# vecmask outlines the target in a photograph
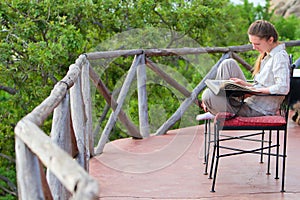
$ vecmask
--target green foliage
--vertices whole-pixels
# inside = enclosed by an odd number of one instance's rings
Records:
[[[16,190],[16,185],[12,184],[17,181],[16,180],[15,168],[11,168],[11,166],[10,164],[6,164],[5,165],[6,161],[3,161],[4,164],[0,166],[0,172],[1,176],[5,177],[9,180],[5,181],[1,179],[0,180],[0,199],[16,199],[15,195],[17,191]],[[7,193],[8,190],[10,194],[5,196],[7,198],[1,198],[1,196],[3,196]],[[7,188],[7,191],[2,190],[2,188]]]
[[[274,24],[278,30],[281,37],[280,39],[283,41],[286,41],[298,39],[300,38],[299,18],[293,15],[292,15],[287,18],[279,17],[275,18],[274,23]]]
[[[273,24],[274,24],[278,31],[279,32],[280,40],[281,41],[300,40],[300,29],[299,25],[300,21],[300,18],[293,15],[290,16],[286,18],[284,18],[280,16],[274,16],[272,19]],[[288,53],[292,54],[295,59],[299,58],[300,56],[300,47],[298,46],[294,47],[288,47],[287,49]]]
[[[227,46],[244,44],[248,42],[247,29],[250,23],[257,19],[271,20],[278,29],[282,41],[300,39],[299,18],[293,16],[286,18],[276,16],[270,10],[270,1],[268,0],[266,6],[255,6],[247,0],[241,5],[234,5],[227,0],[205,0],[197,1],[175,0],[131,0],[127,1],[107,0],[49,0],[39,1],[17,0],[0,1],[0,20],[1,24],[0,39],[0,85],[11,87],[17,91],[15,95],[0,91],[0,152],[14,158],[14,137],[13,128],[18,121],[46,98],[56,82],[65,75],[69,67],[82,52],[143,48],[170,48],[212,46]],[[183,85],[191,91],[206,74],[212,65],[219,59],[220,55],[216,55],[155,58],[150,58]],[[151,125],[151,132],[155,131],[178,108],[184,97],[155,75],[150,73],[147,78],[153,82],[147,86],[149,105],[149,118]],[[132,58],[119,58],[112,60],[98,61],[91,64],[95,69],[116,99],[122,83],[132,62]],[[126,101],[125,111],[134,123],[138,125],[137,89],[134,85]],[[5,176],[15,183],[15,168],[14,164],[4,159],[0,159],[0,174]],[[93,116],[98,120],[101,116],[105,103],[102,96],[95,92],[94,99]],[[127,137],[125,129],[118,123],[110,139]],[[250,63],[254,63],[257,53],[252,51],[240,55]],[[299,47],[288,48],[289,53],[293,53],[295,57],[299,57]],[[51,125],[51,118],[45,122],[43,129],[49,134]],[[180,128],[180,121],[173,127]],[[15,198],[10,195],[6,199]],[[158,115],[157,110],[161,111]]]

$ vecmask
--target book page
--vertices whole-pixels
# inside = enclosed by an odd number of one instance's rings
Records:
[[[249,87],[240,85],[236,83],[232,80],[211,80],[209,79],[205,81],[206,85],[217,95],[219,94],[220,90],[231,91],[239,91],[253,93],[260,93],[254,89],[253,89]]]

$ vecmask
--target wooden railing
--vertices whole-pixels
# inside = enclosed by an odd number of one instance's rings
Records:
[[[15,128],[15,141],[18,193],[20,199],[57,199],[57,194],[62,199],[69,199],[70,196],[74,199],[96,199],[99,192],[99,187],[97,182],[87,174],[90,155],[93,151],[91,129],[91,108],[89,78],[89,64],[83,54],[77,59],[75,64],[71,65],[67,74],[63,79],[56,84],[48,98],[47,98],[29,114],[19,121]],[[47,136],[40,128],[45,119],[49,117],[53,112],[53,122],[52,126],[51,137]],[[43,164],[46,168],[48,172],[44,173]]]
[[[250,71],[252,67],[239,57],[237,53],[253,50],[251,45],[231,47],[163,49],[131,50],[125,50],[105,52],[96,52],[80,55],[75,64],[71,65],[65,77],[55,85],[50,95],[38,106],[34,110],[19,121],[15,128],[15,141],[18,193],[20,199],[97,199],[99,192],[99,185],[88,173],[90,157],[102,153],[111,131],[118,118],[127,130],[129,136],[136,138],[144,138],[150,135],[148,119],[146,81],[146,66],[148,67],[173,87],[183,94],[186,98],[172,116],[156,131],[155,135],[160,135],[165,133],[179,120],[190,105],[197,102],[197,96],[205,87],[204,80],[215,77],[216,71],[220,62],[229,57],[233,57]],[[202,54],[206,53],[224,53],[221,59],[212,67],[210,71],[191,92],[158,67],[150,58],[154,56],[177,56],[193,54]],[[99,76],[90,65],[91,60],[120,57],[121,56],[134,56],[134,59],[119,93],[116,101]],[[113,110],[103,131],[96,147],[93,146],[91,97],[90,78],[107,103]],[[135,76],[138,78],[139,129],[133,124],[122,109],[126,95]],[[53,113],[52,127],[50,137],[40,128],[44,121]],[[300,41],[291,41],[285,43],[287,47],[292,46],[300,46]]]

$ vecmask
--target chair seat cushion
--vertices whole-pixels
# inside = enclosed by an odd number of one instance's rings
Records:
[[[223,126],[281,126],[286,124],[286,122],[285,117],[279,115],[269,116],[249,117],[244,117],[238,116],[234,117],[233,118],[234,114],[226,112],[219,112],[215,117],[215,122],[219,121],[220,122],[221,122]]]

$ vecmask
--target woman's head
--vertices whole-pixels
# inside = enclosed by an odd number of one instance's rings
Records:
[[[278,34],[276,28],[270,23],[264,20],[257,20],[251,24],[248,30],[249,39],[252,44],[254,49],[260,52],[261,54],[268,53],[277,45],[278,41]]]
[[[268,52],[269,54],[271,50],[278,45],[278,34],[276,28],[271,23],[264,20],[257,20],[251,24],[248,30],[249,41],[252,43],[253,49],[254,49],[260,52],[260,56],[258,58],[254,67],[253,75],[255,75],[260,69],[261,60],[262,60]]]
[[[278,40],[278,34],[276,28],[270,22],[263,20],[258,20],[254,22],[250,25],[250,26],[248,30],[248,35],[256,36],[260,38],[261,39],[269,40],[272,36],[273,38],[273,42],[277,42]]]

